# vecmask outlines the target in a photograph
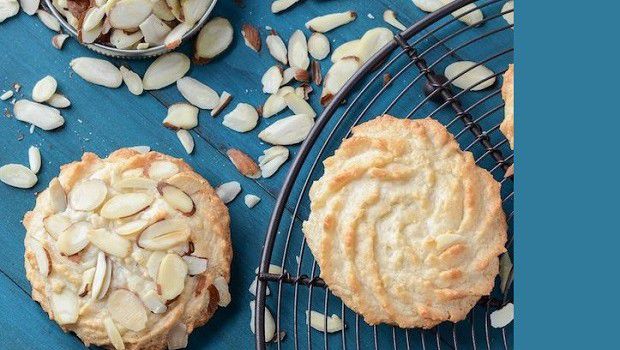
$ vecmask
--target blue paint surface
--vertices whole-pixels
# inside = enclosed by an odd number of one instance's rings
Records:
[[[35,193],[43,189],[58,172],[60,165],[79,159],[84,150],[104,156],[122,146],[149,145],[155,150],[183,158],[213,185],[235,180],[242,184],[243,192],[229,206],[232,220],[231,231],[234,247],[231,286],[233,301],[226,309],[220,309],[208,324],[195,330],[190,338],[190,349],[248,349],[254,347],[254,339],[249,329],[250,310],[249,303],[253,298],[247,290],[254,276],[272,207],[289,165],[290,161],[270,179],[251,180],[239,175],[225,155],[227,148],[240,148],[255,159],[269,146],[259,141],[257,133],[285,114],[261,121],[253,131],[241,134],[221,126],[222,116],[241,101],[257,106],[263,104],[266,96],[261,92],[260,79],[265,70],[274,64],[263,42],[263,49],[258,55],[245,46],[239,30],[245,22],[258,27],[264,40],[268,32],[264,26],[273,27],[286,40],[294,30],[303,28],[303,23],[314,16],[338,11],[355,10],[359,16],[355,22],[327,33],[333,48],[346,41],[359,37],[369,28],[388,25],[381,20],[383,11],[389,7],[395,10],[405,25],[409,25],[425,15],[407,0],[391,1],[305,1],[280,15],[271,14],[268,1],[247,1],[241,8],[232,1],[220,0],[213,14],[229,18],[235,29],[235,40],[228,51],[206,66],[193,65],[188,75],[201,80],[219,92],[228,91],[234,96],[232,103],[219,117],[213,118],[206,112],[201,112],[199,126],[191,131],[196,142],[195,152],[189,156],[185,154],[174,133],[161,126],[168,105],[184,100],[174,86],[138,96],[131,95],[125,87],[109,89],[87,83],[71,71],[68,63],[75,57],[86,56],[99,57],[70,39],[60,52],[50,45],[52,33],[37,20],[22,13],[0,24],[0,90],[9,89],[16,82],[23,86],[17,97],[29,98],[35,82],[49,73],[58,80],[59,90],[73,102],[71,108],[61,111],[67,122],[61,129],[49,132],[37,130],[30,135],[29,126],[12,118],[0,117],[0,163],[27,163],[27,148],[34,144],[41,149],[43,164],[37,185],[31,190],[16,189],[0,184],[0,212],[4,213],[0,226],[0,242],[4,258],[0,260],[0,329],[11,336],[3,337],[3,347],[14,349],[83,348],[77,338],[63,333],[29,296],[30,288],[23,267],[23,214],[34,205]],[[504,32],[494,37],[498,44],[488,43],[459,51],[458,56],[464,59],[482,60],[512,41],[510,32]],[[413,78],[416,72],[408,71],[389,89],[381,103],[369,110],[364,120],[380,113]],[[419,83],[389,112],[402,116],[424,98]],[[429,52],[429,60],[438,58],[450,48],[456,47],[475,32],[447,40]],[[290,272],[297,271],[296,254],[302,238],[297,226],[285,264]],[[304,311],[308,304],[307,289],[300,289],[298,324],[305,335]],[[282,329],[291,335],[293,322],[292,308],[284,302],[286,310],[282,312]],[[126,64],[142,76],[151,61],[128,61],[112,60],[116,64]],[[377,332],[381,347],[392,346],[392,332],[389,327],[379,327]],[[347,347],[355,344],[355,318],[348,312]],[[312,338],[299,337],[300,347],[305,348],[308,342],[321,349],[324,338],[317,332]],[[245,194],[256,194],[263,199],[254,209],[248,209],[242,201]],[[501,71],[512,58],[509,54],[487,65],[495,71]],[[451,31],[445,31],[423,41],[419,46],[430,48]],[[373,334],[371,328],[361,326],[362,345],[371,345]],[[315,289],[311,304],[323,308],[324,291]],[[310,252],[306,250],[302,273],[312,274]],[[506,25],[500,17],[475,31]],[[277,241],[274,262],[282,258],[283,239]],[[502,101],[496,96],[486,104],[478,107],[482,112]],[[282,300],[293,300],[294,289],[282,288]],[[340,313],[340,302],[330,296],[330,311]],[[414,114],[421,117],[430,114],[434,109],[426,106]],[[463,97],[466,102],[476,101],[483,95],[472,93]],[[293,337],[289,335],[282,344],[285,349],[294,347]],[[339,335],[329,335],[335,348],[342,347]],[[484,10],[487,17],[499,12],[499,5]],[[313,105],[318,112],[319,88],[314,90]],[[338,134],[328,148],[328,154],[345,134]],[[400,332],[393,335],[403,349],[405,338]],[[413,346],[420,346],[420,334],[411,334]],[[180,50],[191,55],[191,43],[184,43]],[[439,71],[458,57],[454,56],[437,66]],[[427,334],[426,346],[432,349],[435,339]],[[321,64],[325,75],[330,64],[326,58]],[[13,108],[8,102],[0,102],[0,110]],[[503,111],[498,110],[491,119],[497,121]],[[437,117],[446,121],[450,116],[439,113]],[[274,311],[276,298],[273,294],[270,306]],[[308,210],[301,208],[300,217],[305,218]],[[299,146],[292,146],[291,160]],[[482,338],[484,327],[476,330]],[[361,111],[352,111],[353,116],[358,116]],[[466,146],[469,135],[461,142]],[[314,177],[320,176],[320,167]],[[500,137],[496,131],[492,137]]]

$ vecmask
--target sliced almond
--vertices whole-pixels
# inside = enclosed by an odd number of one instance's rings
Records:
[[[261,82],[263,87],[262,90],[265,93],[273,94],[276,93],[281,85],[283,78],[282,73],[282,69],[277,66],[272,66],[266,71],[262,77]]]
[[[181,129],[176,131],[176,135],[187,154],[191,154],[193,152],[194,148],[195,145],[194,140],[190,132],[184,129]]]
[[[140,247],[149,250],[165,250],[182,243],[186,242],[190,234],[190,229],[183,220],[171,219],[166,219],[153,224],[144,230],[140,235],[137,242]]]
[[[19,100],[14,104],[13,113],[16,119],[36,126],[44,130],[52,130],[64,125],[64,119],[58,110],[52,107],[46,106],[42,104],[25,100]]]
[[[181,45],[183,36],[194,27],[194,23],[186,22],[182,22],[173,28],[166,36],[163,41],[166,48],[171,50],[175,49]],[[196,0],[191,0],[194,1]]]
[[[30,169],[22,165],[18,164],[6,164],[0,168],[0,181],[10,186],[18,188],[24,188],[24,189],[33,187],[37,183],[38,179],[36,174]]]
[[[277,93],[278,96],[283,97],[287,94],[291,92],[294,92],[295,89],[293,87],[289,86],[284,86],[280,88]]]
[[[183,349],[187,347],[188,343],[188,335],[187,327],[181,323],[177,323],[170,331],[167,338],[167,344],[168,350],[172,350]]]
[[[333,64],[327,73],[324,80],[323,89],[321,95],[321,103],[324,107],[332,100],[335,95],[353,75],[360,67],[360,60],[356,57],[346,57]]]
[[[161,265],[162,258],[167,254],[161,251],[154,251],[149,257],[147,261],[147,265],[146,266],[148,274],[153,280],[156,280],[160,264]]]
[[[159,18],[164,21],[172,21],[176,19],[175,15],[172,12],[170,8],[167,4],[165,0],[156,0],[153,4],[152,12]]]
[[[121,190],[128,189],[147,189],[145,190],[154,189],[158,183],[154,180],[142,177],[128,177],[120,180],[114,183],[114,187]]]
[[[350,41],[344,43],[335,49],[332,54],[330,58],[333,64],[345,57],[354,56],[352,57],[357,57],[359,50],[361,39],[358,39]]]
[[[383,19],[385,22],[402,31],[406,30],[406,26],[401,23],[397,18],[396,14],[393,10],[389,9],[384,11],[383,15]]]
[[[233,27],[227,19],[220,17],[215,17],[208,22],[200,31],[196,40],[194,58],[197,63],[207,63],[227,49],[233,41]]]
[[[89,244],[88,237],[88,233],[91,228],[90,224],[83,222],[78,222],[73,224],[63,231],[58,237],[56,244],[59,251],[65,255],[69,256],[75,254],[79,252],[83,249]]]
[[[186,263],[188,267],[188,275],[193,276],[198,275],[206,271],[207,267],[207,259],[202,257],[198,257],[193,255],[186,255],[182,257]]]
[[[285,94],[284,99],[288,108],[295,114],[304,114],[309,116],[313,118],[316,117],[316,113],[308,103],[303,98],[299,96],[295,93],[290,93],[286,95]]]
[[[260,202],[261,198],[257,196],[250,194],[249,194],[244,197],[244,201],[245,205],[249,208],[252,208]]]
[[[79,302],[77,295],[69,288],[63,288],[61,292],[58,293],[54,292],[51,293],[50,302],[52,312],[52,316],[55,321],[61,325],[72,324],[76,322],[78,318]]]
[[[492,327],[497,328],[502,328],[506,326],[511,323],[514,319],[514,303],[508,303],[500,309],[492,312],[490,315],[490,323]]]
[[[48,28],[53,31],[58,32],[60,31],[60,22],[52,15],[46,11],[39,8],[36,12],[37,16],[42,23]]]
[[[146,311],[140,299],[132,292],[126,289],[117,289],[112,291],[108,297],[106,306],[113,320],[126,328],[135,332],[138,332],[142,330],[146,327],[147,317]]]
[[[88,31],[79,31],[78,34],[79,41],[85,44],[88,44],[93,43],[101,36],[103,32],[103,28],[102,25],[100,25]]]
[[[310,54],[314,59],[318,60],[322,60],[328,56],[330,51],[330,44],[328,39],[325,35],[321,33],[315,32],[309,37],[308,42],[308,50]]]
[[[160,183],[157,187],[160,194],[169,205],[176,210],[180,211],[187,215],[192,215],[195,210],[195,205],[193,201],[190,196],[178,188],[170,184],[166,183]]]
[[[168,108],[168,112],[166,117],[163,121],[164,126],[174,130],[183,129],[192,129],[198,125],[198,115],[199,111],[197,107],[187,103],[177,103],[172,105]]]
[[[258,113],[254,107],[248,104],[244,103],[239,103],[232,111],[225,115],[223,119],[222,124],[227,127],[238,132],[246,132],[252,130],[257,125],[258,121]]]
[[[143,31],[139,31],[129,34],[127,34],[124,30],[120,29],[113,29],[110,36],[110,43],[115,47],[121,49],[128,49],[132,47],[141,40],[144,36]]]
[[[32,97],[35,102],[44,102],[48,100],[56,92],[57,86],[57,82],[55,78],[49,75],[48,75],[37,82],[34,87],[32,91]]]
[[[94,6],[86,11],[82,24],[81,29],[85,31],[91,30],[102,23],[103,19],[106,14],[105,12],[105,8],[101,7]]]
[[[212,118],[218,115],[223,109],[225,109],[232,99],[232,95],[225,91],[223,91],[216,106],[212,109],[211,114]]]
[[[34,146],[30,146],[28,150],[29,166],[33,173],[37,174],[39,171],[41,167],[41,155],[38,147]]]
[[[127,193],[125,194],[117,194],[106,202],[101,209],[100,214],[103,217],[107,219],[117,219],[130,216],[135,214],[149,206],[152,202],[154,198],[152,194],[144,193]]]
[[[216,193],[221,200],[226,204],[230,202],[235,199],[238,194],[240,193],[241,189],[239,182],[233,181],[224,183],[216,188]]]
[[[109,20],[113,28],[128,29],[136,28],[151,14],[152,4],[151,0],[121,0],[112,2],[108,15]]]
[[[300,70],[302,69],[290,67],[284,70],[282,74],[283,80],[282,78],[281,86],[283,86],[287,84],[293,80],[295,76],[295,70],[299,69]]]
[[[183,290],[185,286],[185,279],[188,272],[188,268],[187,265],[182,258],[175,254],[167,254],[162,260],[157,277],[157,283],[161,291],[162,298],[169,300],[176,298]]]
[[[166,182],[178,188],[189,195],[192,195],[208,187],[200,178],[189,173],[179,173],[169,178]]]
[[[211,5],[212,1],[198,0],[181,0],[181,7],[183,15],[184,22],[193,25],[201,19],[206,12],[210,5]]]
[[[70,226],[71,226],[71,222],[68,218],[63,215],[59,214],[54,214],[44,219],[43,223],[45,229],[54,239],[58,239],[59,235],[64,231]]]
[[[233,164],[241,174],[247,177],[255,179],[261,177],[261,170],[251,157],[245,153],[237,149],[229,149],[226,154]]]
[[[269,342],[274,338],[276,330],[275,322],[273,316],[266,306],[264,312],[264,326],[265,342]],[[256,309],[255,301],[250,301],[251,316],[250,325],[251,333],[255,333],[255,317]]]
[[[287,106],[286,102],[283,97],[277,94],[271,94],[267,99],[263,105],[263,109],[262,118],[268,118],[277,114],[284,110]]]
[[[271,9],[272,13],[278,13],[287,9],[298,2],[300,1],[298,0],[274,0],[271,5]]]
[[[133,146],[128,148],[132,149],[141,154],[145,154],[151,151],[151,147],[147,145],[141,145],[139,146]]]
[[[124,350],[125,348],[124,343],[122,337],[114,323],[114,321],[110,318],[106,317],[103,321],[103,324],[111,344],[117,350]]]
[[[270,177],[279,169],[281,165],[285,163],[289,156],[289,151],[286,147],[280,146],[275,146],[270,148],[263,151],[263,155],[259,157],[259,166],[262,172],[263,177],[266,178]]]
[[[272,57],[283,64],[288,64],[288,57],[287,48],[280,36],[276,32],[272,30],[270,34],[266,37],[266,44],[269,51]]]
[[[231,301],[231,295],[229,291],[228,283],[227,282],[222,276],[219,276],[214,279],[213,284],[216,288],[219,296],[218,305],[222,307],[226,307]]]
[[[73,209],[83,211],[92,211],[99,207],[107,197],[108,191],[106,184],[102,180],[96,179],[90,179],[77,183],[71,190],[69,194],[69,203]]]
[[[70,107],[71,103],[69,99],[63,95],[59,93],[54,93],[46,102],[46,103],[55,108],[65,108]]]
[[[124,66],[120,66],[120,71],[123,79],[128,89],[132,94],[137,95],[141,95],[144,90],[142,80],[138,74],[132,71],[128,68]]]
[[[306,70],[309,66],[308,50],[306,38],[304,34],[301,30],[296,30],[289,39],[288,46],[288,60],[290,67],[300,68]]]
[[[472,91],[477,91],[482,90],[491,86],[496,82],[495,74],[491,70],[484,66],[471,61],[459,61],[451,64],[446,67],[444,74],[447,79],[451,80],[451,84],[461,89],[468,89]]]
[[[51,262],[48,253],[44,247],[38,241],[32,240],[30,243],[30,247],[34,255],[35,260],[37,265],[37,269],[42,276],[48,276],[51,270]]]
[[[160,161],[156,161],[151,164],[148,170],[148,175],[151,179],[158,180],[162,180],[171,177],[179,172],[179,167],[174,163],[169,161],[161,160]]]
[[[242,27],[242,35],[244,39],[246,46],[247,46],[256,52],[260,52],[261,48],[261,40],[260,35],[257,28],[249,24],[244,24]]]
[[[8,18],[12,17],[18,14],[20,6],[17,0],[5,0],[0,3],[0,23],[1,23]],[[37,2],[34,12],[38,7],[38,0]],[[34,2],[33,0],[29,0],[30,3]],[[22,2],[25,0],[21,0]],[[26,10],[23,11],[26,12]]]
[[[357,18],[357,13],[352,11],[345,11],[347,12],[334,13],[313,18],[305,24],[306,28],[307,28],[315,32],[319,32],[324,33],[351,22]]]
[[[310,312],[306,311],[306,324],[308,324],[313,328],[317,330],[322,332],[333,333],[344,329],[344,324],[341,318],[336,315],[328,316],[313,310],[310,310]]]
[[[108,254],[123,258],[128,256],[131,250],[131,242],[128,240],[116,234],[111,232],[106,229],[95,229],[89,231],[88,236],[89,241],[103,251]]]
[[[86,296],[89,292],[91,288],[94,276],[96,269],[96,267],[92,267],[82,273],[82,281],[79,289],[78,290],[78,296],[82,297]]]
[[[212,88],[193,78],[189,77],[183,77],[176,82],[179,91],[187,101],[198,108],[210,110],[214,109],[218,104],[220,100],[219,96]]]
[[[74,59],[69,63],[74,72],[87,81],[91,83],[111,88],[118,88],[122,83],[122,76],[119,69],[110,62],[105,60],[87,57],[80,57]]]
[[[181,7],[180,0],[165,0],[167,5],[175,18],[180,21],[184,20],[183,19],[183,15]]]
[[[167,307],[162,301],[158,294],[154,290],[150,290],[145,293],[141,295],[142,301],[147,308],[152,312],[156,314],[161,314],[167,312]]]
[[[119,235],[123,236],[127,236],[135,234],[140,232],[145,229],[148,225],[148,221],[144,220],[137,220],[128,222],[119,226],[115,227],[114,232]]]
[[[386,45],[393,40],[394,36],[391,30],[383,27],[378,27],[369,30],[364,34],[360,40],[358,48],[357,55],[356,55],[360,60],[362,64],[366,62],[381,49]]]
[[[66,209],[67,205],[67,198],[64,189],[59,180],[55,177],[50,181],[48,189],[48,204],[51,212],[54,213],[62,212]]]
[[[57,34],[53,36],[51,40],[52,44],[53,47],[59,50],[61,50],[67,38],[69,38],[69,35],[67,34]]]
[[[145,90],[154,90],[163,88],[174,83],[186,74],[190,67],[190,61],[188,57],[181,53],[174,52],[172,53],[165,54],[156,59],[148,68],[143,77],[143,85]]]
[[[312,61],[311,66],[311,73],[313,82],[318,86],[321,85],[323,77],[322,78],[322,73],[320,64],[316,61]]]
[[[266,128],[258,134],[259,139],[274,145],[291,145],[302,142],[307,136],[314,124],[314,120],[312,117],[305,114],[300,114],[287,117],[279,120]]]

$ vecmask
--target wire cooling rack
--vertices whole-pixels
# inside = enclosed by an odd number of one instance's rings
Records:
[[[319,118],[293,163],[278,198],[268,229],[258,274],[255,328],[256,332],[256,348],[301,349],[513,349],[513,324],[499,329],[491,327],[489,314],[513,300],[512,270],[508,276],[507,286],[502,292],[498,281],[490,297],[482,298],[465,320],[455,324],[446,322],[430,330],[402,329],[385,325],[370,326],[334,296],[319,275],[319,268],[304,240],[301,225],[309,213],[308,191],[312,183],[322,175],[322,161],[333,153],[343,138],[348,136],[353,126],[385,113],[404,118],[433,117],[445,125],[464,149],[473,153],[477,163],[488,170],[502,186],[502,198],[509,225],[507,249],[512,258],[513,234],[513,176],[506,177],[506,171],[513,162],[513,153],[499,128],[504,112],[501,94],[501,79],[513,57],[513,27],[502,18],[513,10],[501,11],[506,0],[458,0],[422,19],[397,36],[358,71],[340,91]],[[496,81],[492,86],[481,91],[472,91],[478,82],[463,90],[456,88],[440,74],[448,64],[461,60],[470,60],[493,70]],[[337,314],[347,326],[343,331],[330,334],[312,329],[306,322],[306,310],[314,310],[327,315]],[[473,1],[484,13],[484,19],[472,26],[457,20],[451,13]],[[276,324],[276,341],[264,343],[264,307],[270,309]],[[269,273],[269,264],[285,267],[283,273]]]

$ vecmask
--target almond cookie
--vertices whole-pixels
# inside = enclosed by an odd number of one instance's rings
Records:
[[[232,255],[228,211],[209,184],[183,161],[155,152],[143,154],[131,149],[119,149],[103,160],[93,153],[85,153],[80,161],[62,166],[59,176],[51,181],[49,187],[38,195],[34,209],[25,215],[25,265],[27,276],[32,285],[32,296],[64,331],[74,332],[87,346],[92,344],[109,349],[159,349],[184,347],[193,329],[206,323],[219,306],[226,306],[230,301],[228,285]]]
[[[342,299],[347,306],[362,315],[368,324],[389,323],[405,328],[415,327],[430,328],[444,321],[456,322],[465,318],[481,296],[489,294],[493,287],[499,264],[498,256],[505,251],[507,225],[500,196],[500,186],[487,171],[477,166],[470,152],[463,152],[454,138],[443,125],[432,119],[404,120],[385,115],[355,127],[352,134],[324,163],[324,175],[311,186],[311,214],[302,227],[309,246],[321,269],[321,276],[334,294]]]
[[[514,150],[514,65],[510,64],[503,77],[503,83],[501,91],[505,104],[505,115],[504,119],[500,125],[501,132],[505,135],[509,142],[510,148]]]

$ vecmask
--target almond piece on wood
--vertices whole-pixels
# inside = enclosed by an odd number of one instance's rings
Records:
[[[244,39],[246,46],[247,46],[256,52],[260,52],[262,44],[259,32],[256,27],[249,24],[244,24],[242,27],[242,35]]]
[[[192,154],[195,145],[193,137],[189,131],[184,129],[180,129],[176,131],[176,135],[187,154]]]
[[[225,204],[230,202],[235,199],[238,194],[240,193],[241,189],[240,182],[232,181],[230,182],[224,183],[216,188],[216,193]]]
[[[288,55],[287,48],[280,36],[273,30],[272,30],[266,39],[266,44],[269,51],[272,57],[283,64],[288,64]]]
[[[262,118],[269,118],[279,113],[284,110],[287,106],[285,99],[277,93],[269,96],[263,105],[263,109]]]
[[[144,91],[142,80],[138,74],[132,71],[128,68],[124,66],[120,66],[120,71],[124,81],[128,89],[132,94],[137,95],[141,95]]]
[[[49,75],[48,75],[37,82],[34,87],[32,91],[32,99],[36,102],[40,102],[38,103],[44,102],[51,98],[56,91],[57,87],[57,82],[55,78]]]
[[[119,69],[111,63],[105,60],[87,57],[79,57],[74,59],[70,62],[70,66],[76,74],[77,74],[85,80],[91,83],[111,88],[118,88],[122,83],[122,76]]]
[[[262,77],[261,81],[262,85],[262,92],[272,94],[276,93],[281,85],[283,78],[282,73],[282,69],[277,66],[272,66],[266,71]]]
[[[202,64],[209,62],[228,48],[232,42],[233,38],[233,27],[227,19],[220,17],[215,17],[208,22],[201,30],[198,35],[196,40],[195,47],[194,59],[197,63]]]
[[[383,15],[383,19],[385,22],[402,31],[406,30],[406,26],[401,23],[397,18],[396,14],[393,10],[389,9],[384,11]]]
[[[311,73],[313,82],[318,86],[321,85],[323,79],[322,74],[321,67],[319,63],[319,62],[313,60],[311,64]]]
[[[44,130],[52,130],[58,128],[64,124],[64,119],[61,115],[58,109],[38,103],[26,100],[19,100],[14,104],[13,113],[16,119],[36,126]]]
[[[246,132],[252,130],[257,125],[258,121],[258,113],[254,107],[248,104],[244,103],[239,103],[235,108],[235,109],[224,116],[222,124],[227,127],[238,132]]]
[[[287,9],[300,1],[298,0],[274,0],[271,5],[271,9],[272,13],[278,13]]]
[[[314,124],[314,120],[312,117],[305,114],[300,114],[287,117],[279,120],[269,126],[259,133],[258,137],[264,141],[274,145],[291,145],[302,142],[307,136]]]
[[[226,108],[231,101],[233,96],[229,93],[225,91],[223,91],[216,106],[212,109],[211,114],[212,117],[216,117],[222,110]]]
[[[259,167],[253,159],[245,153],[237,149],[230,149],[226,152],[228,157],[239,172],[243,175],[250,178],[256,179],[261,177],[261,171]]]
[[[288,108],[295,114],[304,114],[314,118],[316,117],[316,113],[308,103],[302,98],[295,93],[290,93],[286,95],[285,94],[284,99]]]
[[[172,105],[168,108],[168,112],[166,117],[163,121],[163,125],[169,128],[174,130],[183,129],[192,129],[198,125],[198,115],[199,111],[197,107],[187,103],[177,103]]]
[[[270,177],[285,163],[289,156],[289,151],[286,147],[280,146],[275,146],[270,148],[263,151],[263,155],[259,157],[259,166],[261,169],[264,178]]]
[[[288,46],[288,60],[290,67],[299,68],[305,70],[308,68],[310,62],[308,55],[308,50],[306,38],[304,34],[301,30],[296,30],[289,39]]]
[[[360,60],[356,57],[346,57],[333,64],[325,76],[321,98],[321,103],[324,107],[332,100],[335,95],[353,75],[360,67]]]
[[[187,76],[178,80],[176,84],[179,91],[188,102],[197,107],[203,109],[211,110],[218,106],[220,99],[218,95],[213,89],[196,79]]]
[[[18,188],[24,188],[24,189],[33,187],[38,181],[37,175],[29,168],[24,166],[20,164],[6,164],[0,168],[0,181],[10,186]]]
[[[71,103],[69,99],[63,95],[59,93],[55,93],[45,102],[52,107],[57,108],[65,108],[70,107]]]
[[[148,68],[143,77],[143,85],[145,90],[157,90],[172,84],[184,76],[190,68],[190,59],[182,53],[174,52],[159,56]]]
[[[53,47],[59,50],[61,50],[67,38],[69,38],[69,35],[67,34],[57,34],[53,36],[51,40],[52,44]]]
[[[314,59],[318,60],[322,60],[328,56],[330,51],[330,44],[328,39],[325,35],[321,33],[315,32],[309,37],[308,42],[308,50],[310,54]]]
[[[329,14],[313,18],[305,24],[306,28],[316,32],[324,33],[351,22],[355,20],[357,16],[356,12],[350,11]]]
[[[30,146],[28,150],[29,166],[33,173],[37,174],[39,171],[41,167],[41,155],[38,147],[34,146]]]

